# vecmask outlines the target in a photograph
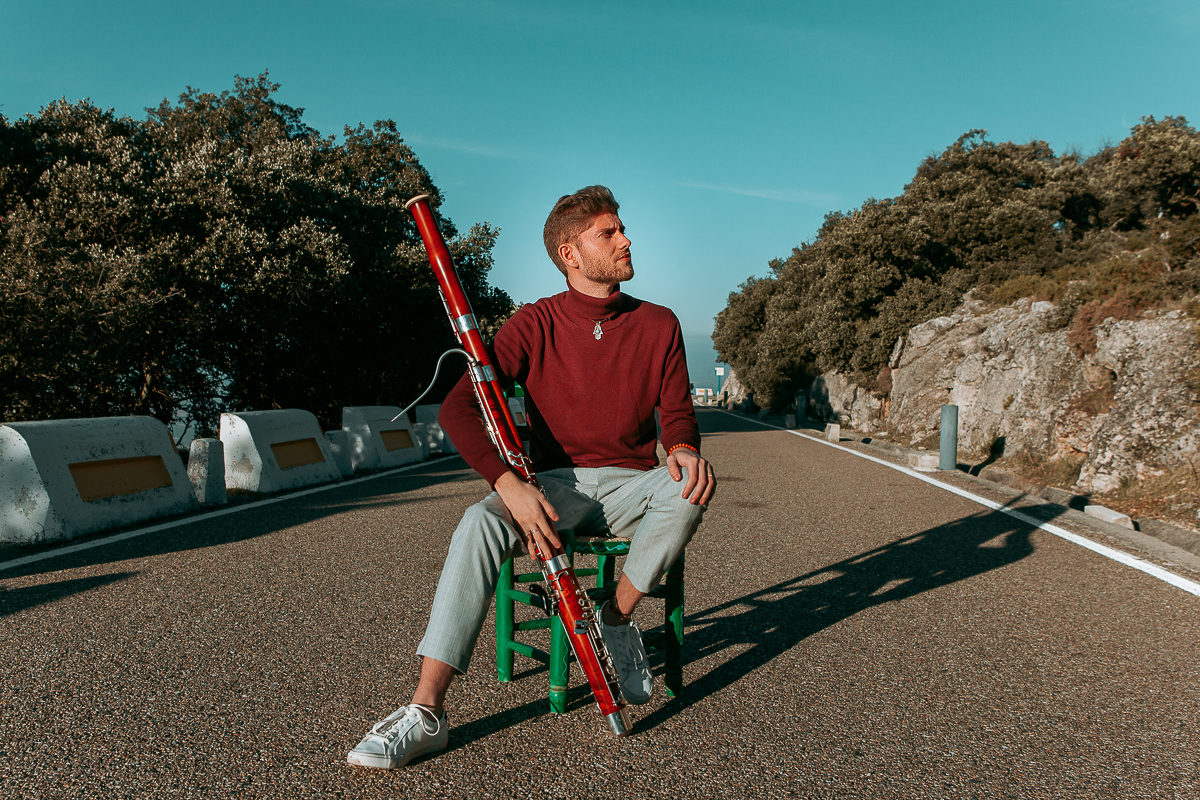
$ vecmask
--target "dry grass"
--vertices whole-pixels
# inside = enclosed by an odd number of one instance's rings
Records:
[[[1073,402],[1067,411],[1079,411],[1094,417],[1108,412],[1112,408],[1115,398],[1115,386],[1110,383],[1096,389],[1082,393]]]
[[[1096,496],[1096,501],[1127,514],[1135,519],[1142,518],[1157,519],[1185,526],[1194,530],[1200,527],[1200,518],[1196,515],[1200,509],[1200,477],[1195,466],[1189,465],[1158,477],[1149,477],[1141,481],[1133,481],[1112,492]]]
[[[1043,459],[1024,453],[1004,460],[999,466],[1037,484],[1069,491],[1078,479],[1084,460],[1082,456],[1051,459]]]

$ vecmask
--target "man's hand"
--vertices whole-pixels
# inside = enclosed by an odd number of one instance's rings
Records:
[[[564,551],[554,524],[559,518],[556,511],[542,492],[512,471],[508,471],[497,480],[494,487],[512,517],[512,522],[523,541],[530,557],[534,558],[534,543],[540,549],[543,556],[548,559]]]
[[[716,481],[712,465],[697,453],[685,447],[679,447],[669,454],[666,461],[669,473],[674,481],[679,482],[682,478],[681,468],[685,468],[689,476],[683,490],[682,497],[687,498],[691,504],[708,505],[716,489]]]

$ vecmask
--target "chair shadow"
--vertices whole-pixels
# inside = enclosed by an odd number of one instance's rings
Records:
[[[684,686],[682,693],[638,722],[638,729],[647,730],[681,713],[704,698],[740,680],[809,637],[864,610],[964,580],[1019,561],[1034,552],[1029,536],[1034,528],[1001,512],[990,510],[941,525],[788,580],[685,616],[684,665],[715,656],[730,648],[750,647]]]

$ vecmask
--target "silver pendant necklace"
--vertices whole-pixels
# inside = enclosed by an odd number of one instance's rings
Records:
[[[596,321],[595,327],[593,331],[594,339],[599,340],[602,338],[603,332],[600,321]]]

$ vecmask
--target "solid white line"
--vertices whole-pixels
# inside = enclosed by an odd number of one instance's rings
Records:
[[[46,551],[0,563],[1,571],[130,539],[184,525],[210,520],[215,518],[296,498],[368,481],[427,466],[434,462],[424,461],[390,470],[331,484],[327,484],[287,494],[184,518],[73,545]],[[459,458],[459,454],[452,454],[452,458]]]
[[[998,511],[1113,560],[1154,577],[1194,595],[1200,596],[1200,584],[1170,572],[1158,566],[1120,551],[1095,542],[1050,523],[1040,521],[1019,511],[934,479],[925,474],[820,438],[753,419],[748,419],[721,409],[711,409],[770,428],[787,432],[817,443],[831,447],[890,468],[989,508]]]

